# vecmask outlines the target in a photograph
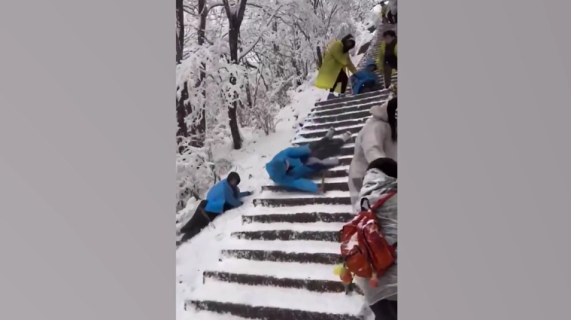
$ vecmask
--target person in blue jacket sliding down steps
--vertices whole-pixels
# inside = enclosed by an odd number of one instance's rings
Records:
[[[325,191],[319,188],[316,183],[305,177],[338,165],[340,159],[332,156],[338,153],[340,148],[352,137],[350,132],[344,133],[341,138],[333,139],[335,131],[332,127],[323,139],[301,147],[291,147],[281,151],[265,166],[270,178],[275,184],[286,187],[312,193],[322,193]]]
[[[240,176],[235,172],[231,172],[226,179],[222,180],[213,186],[208,192],[205,200],[201,201],[191,219],[180,231],[183,235],[182,242],[192,238],[197,234],[221,214],[231,209],[241,206],[243,203],[241,199],[252,194],[252,191],[240,192],[238,185],[240,182]]]
[[[356,73],[351,76],[351,81],[353,94],[356,95],[357,94],[370,92],[382,89],[377,76],[374,72],[377,68],[375,61],[369,61],[365,67]]]

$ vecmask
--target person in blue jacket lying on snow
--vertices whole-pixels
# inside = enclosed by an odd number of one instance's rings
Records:
[[[365,67],[361,70],[351,76],[352,91],[354,95],[364,93],[380,90],[381,88],[377,75],[373,72],[377,69],[375,61],[369,61]]]
[[[222,180],[213,186],[207,193],[206,200],[202,200],[196,209],[194,214],[190,220],[182,227],[180,231],[183,235],[181,242],[185,242],[195,236],[211,222],[223,213],[231,209],[241,206],[243,203],[241,199],[252,194],[251,192],[240,192],[238,185],[240,182],[240,176],[235,172],[231,172],[226,179]]]
[[[240,176],[235,172],[231,172],[226,179],[222,180],[212,187],[207,194],[206,199],[206,205],[204,209],[207,213],[218,215],[228,210],[241,206],[244,203],[239,199],[251,195],[251,192],[240,192],[238,185],[240,182]]]
[[[351,138],[351,132],[344,133],[341,138],[332,139],[335,132],[333,128],[329,130],[324,138],[311,144],[299,147],[291,147],[281,151],[265,166],[271,180],[278,185],[312,193],[322,193],[323,189],[320,190],[316,183],[305,177],[335,166],[339,164],[339,159],[331,156],[339,151],[343,144]]]

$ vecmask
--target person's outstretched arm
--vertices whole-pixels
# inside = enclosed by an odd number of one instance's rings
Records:
[[[232,187],[229,185],[227,185],[225,189],[225,202],[229,205],[234,208],[241,206],[243,204],[240,200],[235,198],[233,192]]]
[[[238,190],[238,199],[242,199],[243,198],[251,195],[252,193],[253,192],[249,191],[240,192],[239,188]]]

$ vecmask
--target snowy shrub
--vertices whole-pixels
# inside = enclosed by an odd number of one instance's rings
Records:
[[[358,42],[362,32],[359,26],[372,19],[371,10],[376,2],[369,0],[217,0],[183,0],[184,13],[184,47],[176,52],[183,57],[182,61],[177,60],[176,79],[177,114],[184,114],[184,121],[179,121],[179,126],[187,125],[184,137],[178,137],[181,151],[177,154],[176,165],[177,184],[179,189],[177,196],[177,212],[185,207],[189,198],[200,199],[232,166],[231,160],[224,158],[215,158],[213,151],[234,142],[234,148],[240,148],[241,136],[237,128],[246,127],[263,131],[267,135],[275,132],[278,121],[277,116],[281,109],[290,104],[290,92],[306,82],[317,69],[317,47],[321,47],[324,54],[328,44],[343,34],[352,33]],[[230,30],[230,20],[237,27],[238,35]],[[183,110],[179,101],[184,97]]]

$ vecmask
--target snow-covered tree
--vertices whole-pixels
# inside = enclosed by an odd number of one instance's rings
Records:
[[[242,147],[241,127],[251,127],[269,134],[275,131],[278,111],[290,102],[290,92],[309,78],[318,69],[320,57],[329,42],[351,32],[358,39],[363,21],[370,18],[370,12],[377,2],[369,0],[177,0],[177,24],[176,89],[179,154],[177,161],[177,177],[180,190],[178,197],[180,207],[191,195],[199,199],[232,164],[226,159],[214,159],[213,150],[218,146],[231,141],[235,150]]]

